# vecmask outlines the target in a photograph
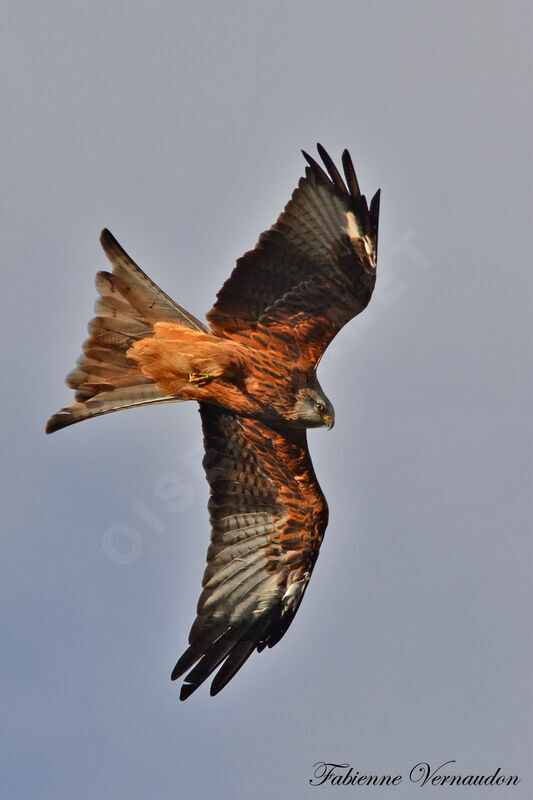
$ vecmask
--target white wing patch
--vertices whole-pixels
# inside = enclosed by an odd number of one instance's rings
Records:
[[[358,238],[362,237],[362,230],[358,221],[352,211],[347,211],[346,214],[348,225],[346,231],[351,238]]]
[[[362,241],[366,252],[372,264],[375,265],[375,252],[372,240],[364,233],[359,221],[352,211],[345,212],[347,220],[347,227],[344,229],[352,241],[355,240]]]
[[[311,575],[307,572],[302,575],[295,570],[289,577],[289,582],[293,577],[293,580],[288,587],[281,599],[285,611],[297,608]]]

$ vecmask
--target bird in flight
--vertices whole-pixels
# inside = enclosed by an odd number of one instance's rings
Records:
[[[325,170],[307,153],[305,174],[276,223],[261,235],[255,248],[243,255],[219,292],[205,324],[176,304],[135,264],[108,230],[103,230],[100,241],[113,269],[96,273],[98,297],[83,352],[66,382],[75,392],[75,402],[52,415],[46,427],[47,434],[87,418],[138,405],[189,400],[198,401],[205,446],[204,466],[210,489],[209,506],[211,535],[201,593],[187,648],[172,671],[173,680],[185,675],[179,698],[186,699],[215,671],[210,694],[219,693],[254,651],[274,646],[283,637],[300,605],[316,561],[328,520],[328,506],[316,478],[309,454],[306,429],[334,425],[334,410],[317,379],[316,370],[324,351],[339,330],[368,305],[375,284],[379,204],[379,190],[369,205],[361,194],[350,155],[345,149],[342,158],[344,178],[322,146],[317,145]]]

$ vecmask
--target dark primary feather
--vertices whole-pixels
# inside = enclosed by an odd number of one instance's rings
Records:
[[[355,171],[351,157],[348,150],[344,150],[342,156],[342,162],[345,173],[347,185],[350,193],[353,198],[361,195]]]
[[[172,674],[172,680],[187,672],[180,696],[184,700],[218,668],[211,690],[214,695],[224,687],[254,650],[274,645],[283,636],[296,612],[314,565],[327,521],[327,507],[313,472],[303,431],[284,435],[253,420],[246,420],[216,407],[201,404],[205,449],[204,465],[211,492],[209,504],[212,530],[197,617],[191,629],[188,649],[179,660]],[[292,583],[294,599],[285,593]]]
[[[278,342],[291,337],[295,359],[304,365],[315,365],[331,340],[344,324],[365,308],[370,299],[375,281],[379,203],[379,192],[374,196],[369,211],[365,198],[361,195],[349,153],[344,151],[342,161],[345,175],[344,179],[323,147],[318,144],[318,150],[328,173],[308,154],[303,153],[310,165],[277,222],[261,235],[255,248],[238,260],[235,269],[218,294],[216,303],[206,317],[216,333],[245,341],[258,332],[270,336],[270,347],[275,350]]]
[[[317,148],[320,156],[321,157],[332,180],[335,185],[341,192],[345,192],[345,187],[343,179],[330,156],[321,144],[317,144]],[[304,152],[304,156],[308,158],[308,157]]]

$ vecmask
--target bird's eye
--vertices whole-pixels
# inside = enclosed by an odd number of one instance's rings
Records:
[[[318,401],[317,401],[315,405],[316,405],[316,409],[321,413],[323,413],[325,410],[325,406],[322,402]]]

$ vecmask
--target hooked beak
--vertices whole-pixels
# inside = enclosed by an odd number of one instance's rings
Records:
[[[335,423],[334,417],[331,415],[322,415],[322,419],[324,423],[324,424],[328,429],[329,431],[334,425],[334,421]]]

